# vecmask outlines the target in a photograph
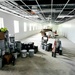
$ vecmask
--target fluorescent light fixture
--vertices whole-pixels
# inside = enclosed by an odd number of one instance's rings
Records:
[[[49,20],[52,18],[50,17],[45,18],[48,20]]]
[[[46,13],[55,12],[60,12],[62,10],[58,10],[52,9],[53,10],[49,9],[51,10],[45,9],[43,11],[43,8],[41,12],[40,10],[39,13],[44,12],[42,13],[48,12]],[[37,11],[36,13],[38,13]]]
[[[37,15],[32,15],[34,16],[28,15],[30,16],[24,16],[26,17],[30,18],[28,17],[33,18],[39,18],[39,16]]]
[[[54,21],[57,22],[64,22],[62,21]]]
[[[74,17],[74,15],[59,15],[58,18],[62,18],[69,17]]]
[[[7,0],[0,0],[0,2],[5,1]]]

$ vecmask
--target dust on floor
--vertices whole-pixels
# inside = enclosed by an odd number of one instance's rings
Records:
[[[65,63],[62,61],[61,60],[61,59],[58,59],[61,57],[62,58],[62,56],[57,56],[59,57],[57,58],[55,58],[51,57],[51,53],[49,52],[46,53],[44,50],[45,53],[38,52],[38,53],[33,56],[35,57],[29,57],[29,56],[25,58],[23,58],[19,57],[16,61],[16,62],[15,66],[9,65],[5,65],[0,71],[0,75],[64,75],[62,74],[67,75],[74,75],[75,73],[74,68],[72,71],[72,67],[70,70],[70,66],[67,65],[67,63]]]

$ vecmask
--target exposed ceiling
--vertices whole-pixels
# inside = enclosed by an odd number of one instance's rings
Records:
[[[17,15],[31,20],[41,22],[50,22],[58,24],[65,22],[74,18],[75,18],[75,0],[2,0],[4,1],[1,0],[0,3],[0,9],[2,9]],[[3,8],[6,7],[8,8]]]

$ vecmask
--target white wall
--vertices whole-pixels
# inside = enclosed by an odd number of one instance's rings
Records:
[[[52,26],[52,30],[55,31],[58,29],[58,25],[54,24]]]
[[[66,37],[74,43],[75,43],[75,19],[71,20],[60,25],[59,25],[58,29],[60,34]]]
[[[40,32],[40,29],[32,31],[31,30],[30,32],[28,27],[29,27],[29,23],[34,23],[31,21],[27,20],[20,17],[18,17],[14,15],[1,11],[0,12],[0,18],[1,16],[4,20],[4,27],[8,28],[10,34],[16,35],[15,36],[15,38],[16,40],[20,40],[34,34]],[[19,28],[20,32],[15,34],[14,31],[14,20],[18,20],[19,21],[19,25],[20,27]],[[26,22],[28,26],[27,29],[27,32],[24,32],[24,27],[23,23]]]

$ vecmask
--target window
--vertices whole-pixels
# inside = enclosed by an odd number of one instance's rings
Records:
[[[32,24],[29,24],[29,31],[33,30],[32,29]]]
[[[4,28],[4,25],[3,18],[0,18],[0,28]]]
[[[37,31],[38,27],[37,24],[35,28],[36,28]]]
[[[35,30],[35,26],[33,26],[33,30]]]
[[[27,25],[24,21],[24,30],[26,33],[27,29]]]
[[[15,33],[19,33],[19,21],[14,20],[14,31]]]

